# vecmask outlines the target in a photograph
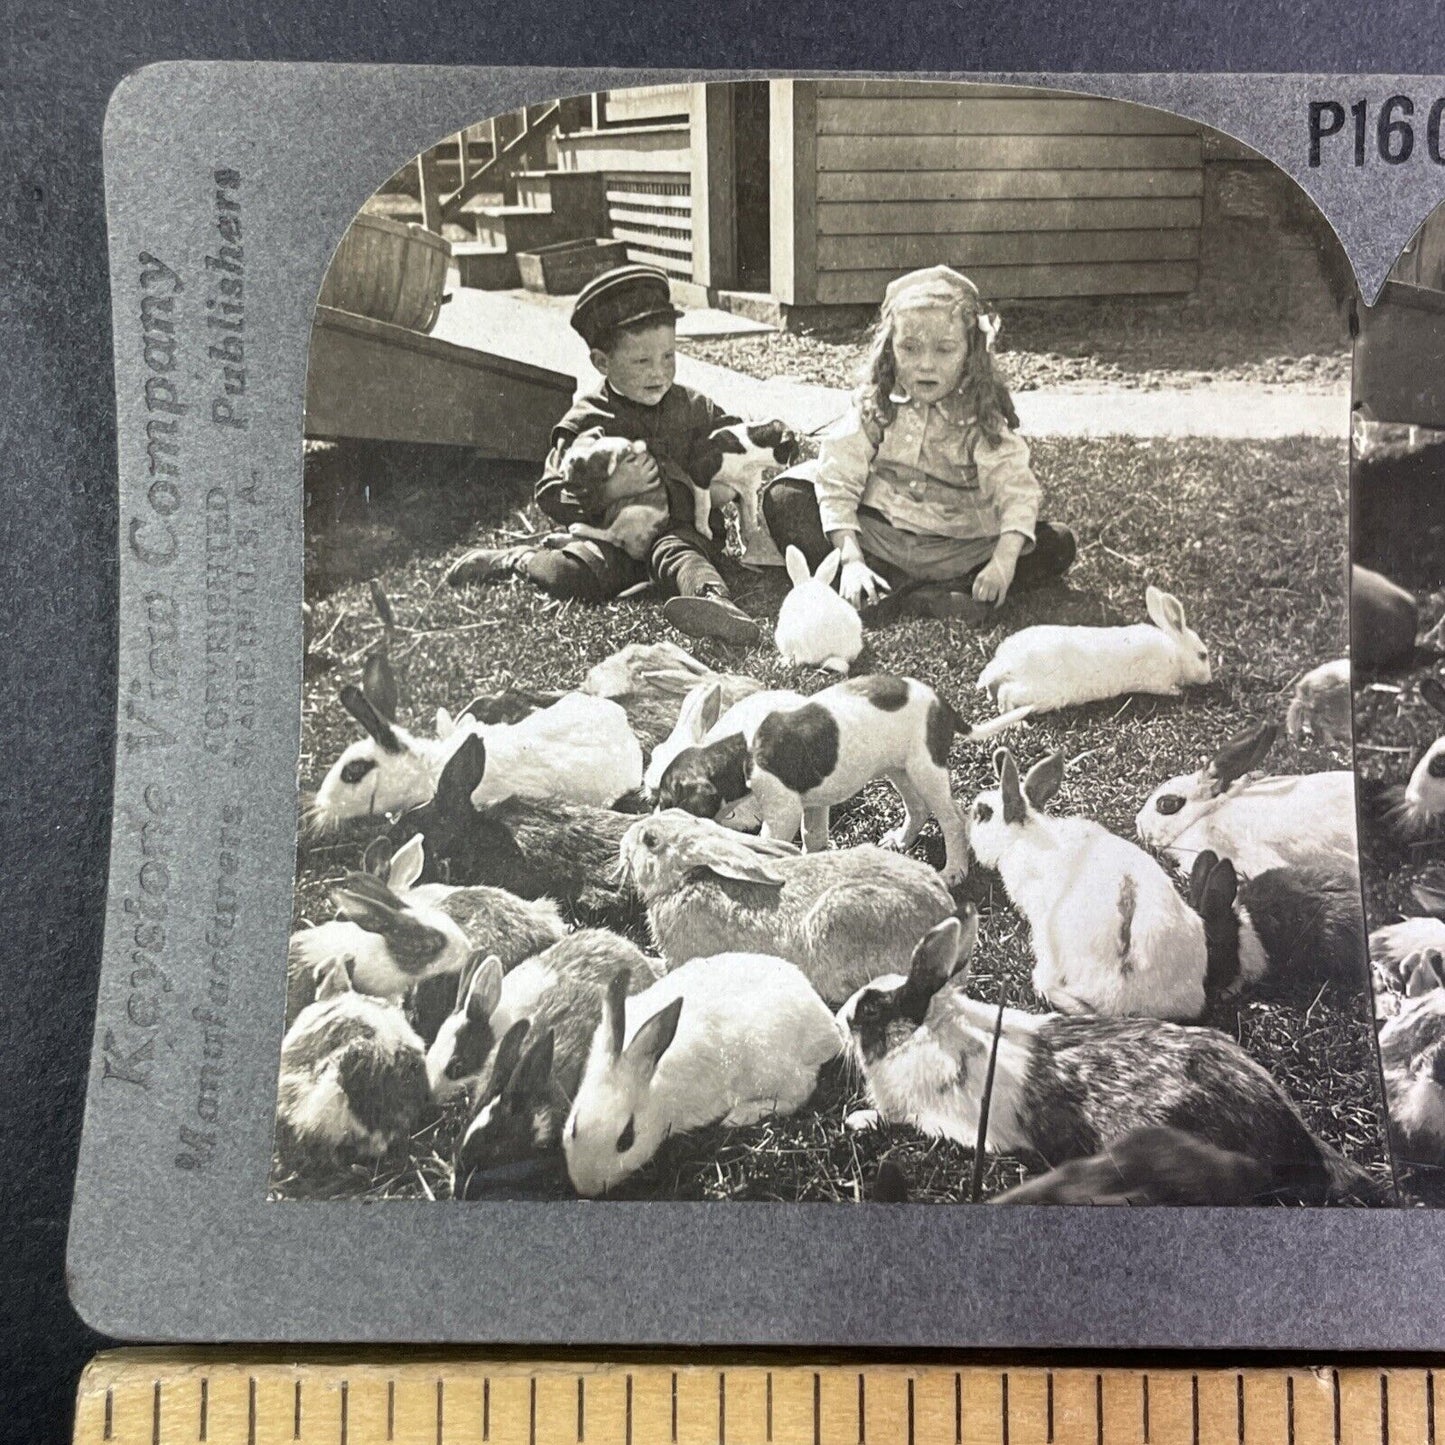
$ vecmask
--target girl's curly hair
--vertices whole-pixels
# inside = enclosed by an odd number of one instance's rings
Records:
[[[979,432],[993,444],[998,444],[1005,429],[1017,430],[1020,422],[1009,392],[996,371],[986,335],[980,325],[980,316],[989,316],[997,327],[997,315],[975,294],[971,296],[947,288],[919,287],[903,293],[894,302],[884,301],[859,376],[858,398],[863,418],[881,431],[896,418],[897,406],[892,398],[897,386],[897,367],[892,342],[894,320],[901,312],[929,307],[949,310],[963,321],[968,351],[958,392],[972,413]]]

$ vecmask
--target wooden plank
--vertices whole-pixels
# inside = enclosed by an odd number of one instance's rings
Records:
[[[689,87],[692,152],[691,181],[692,223],[688,240],[692,258],[691,279],[705,286],[726,286],[736,282],[734,102],[736,94],[731,86],[699,84]]]
[[[612,238],[629,243],[672,253],[691,262],[694,257],[694,245],[690,236],[662,234],[613,224]]]
[[[885,137],[821,136],[817,138],[818,171],[990,169],[1132,169],[1192,167],[1200,165],[1200,142],[1197,136],[970,136]]]
[[[685,126],[622,131],[577,132],[557,138],[559,165],[568,170],[678,173],[684,177],[690,174],[692,161],[689,128]]]
[[[420,153],[417,160],[419,177],[419,190],[423,214],[423,224],[427,230],[439,234],[442,227],[443,189],[437,155],[434,149]]]
[[[620,206],[637,206],[669,211],[676,211],[690,215],[692,207],[691,196],[687,194],[677,195],[644,192],[620,187],[607,189],[605,193],[608,204]]]
[[[1009,200],[992,202],[856,203],[831,203],[818,206],[819,236],[925,235],[935,233],[994,233],[1032,230],[1053,231],[1197,228],[1201,222],[1201,203],[1198,199],[1091,198],[1056,200]]]
[[[1183,293],[1192,290],[1197,282],[1197,264],[1187,261],[973,267],[968,274],[990,300],[1048,298],[1107,295]],[[886,285],[906,267],[891,267],[885,270],[823,272],[818,279],[818,304],[875,304],[881,300]]]
[[[684,280],[690,280],[692,272],[691,256],[681,257],[647,249],[634,243],[627,248],[628,260],[654,266]]]
[[[614,223],[635,224],[663,227],[685,237],[690,236],[693,230],[692,217],[686,213],[668,212],[658,212],[619,207],[609,207],[609,214]]]
[[[769,83],[770,107],[769,132],[770,158],[770,290],[777,299],[787,304],[806,305],[817,300],[817,262],[816,195],[819,173],[817,122],[817,83],[808,81],[773,81]]]
[[[646,86],[606,92],[604,107],[607,120],[627,123],[664,117],[683,116],[689,114],[689,84],[674,85]]]
[[[434,442],[476,446],[487,455],[504,459],[540,459],[548,449],[552,427],[569,405],[576,385],[575,378],[366,318],[319,306],[312,334],[306,403],[305,435],[315,437],[353,437],[386,440]]]
[[[1199,135],[1200,126],[1153,108],[1114,100],[1071,97],[1044,99],[989,99],[961,97],[950,100],[910,98],[820,99],[818,107],[819,135],[884,136],[965,135]]]
[[[1059,169],[903,171],[831,171],[818,177],[818,203],[858,201],[941,201],[1139,197],[1198,197],[1204,192],[1202,167],[1171,169]]]
[[[1198,258],[1200,233],[1195,229],[1167,230],[1071,231],[1032,231],[961,234],[932,234],[865,236],[824,236],[819,240],[818,265],[820,273],[853,270],[907,269],[941,262],[966,270],[981,266],[1062,264],[1104,261],[1183,260]]]

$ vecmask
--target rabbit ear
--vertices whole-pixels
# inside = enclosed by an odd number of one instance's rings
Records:
[[[370,932],[383,933],[387,931],[394,916],[402,911],[404,905],[384,882],[366,873],[352,872],[347,875],[343,883],[334,890],[334,898],[339,908],[349,919]]]
[[[397,893],[405,892],[413,887],[422,873],[425,862],[424,848],[422,835],[415,834],[393,854],[390,860],[388,877],[384,880]]]
[[[447,740],[456,729],[456,722],[449,710],[445,706],[440,706],[436,709],[435,720],[435,735],[438,740]]]
[[[468,1019],[473,1022],[485,1022],[491,1018],[499,1003],[502,986],[503,973],[501,959],[495,955],[489,955],[478,966],[470,981],[463,1008]]]
[[[1234,781],[1260,766],[1278,736],[1279,728],[1277,723],[1268,722],[1238,732],[1226,741],[1206,767],[1206,775],[1219,784],[1220,789],[1228,788]]]
[[[485,1095],[491,1098],[509,1092],[514,1081],[523,1042],[530,1029],[530,1019],[523,1018],[516,1021],[507,1031],[497,1046]]]
[[[1189,901],[1191,909],[1203,916],[1203,900],[1210,872],[1218,862],[1218,857],[1212,850],[1204,849],[1197,854],[1190,873]]]
[[[366,874],[352,873],[334,895],[336,903],[347,919],[365,931],[380,936],[397,957],[410,969],[419,970],[443,953],[447,945],[447,936],[440,930],[424,922],[383,884]]]
[[[392,846],[387,836],[381,835],[372,840],[365,848],[362,859],[362,870],[384,883],[389,882],[392,862]]]
[[[534,1099],[545,1091],[552,1072],[555,1042],[554,1031],[549,1028],[533,1041],[517,1065],[505,1091],[508,1096],[514,1096],[520,1101]]]
[[[673,735],[686,738],[692,746],[701,745],[706,734],[716,723],[721,712],[721,687],[719,683],[698,683],[688,693],[683,703]]]
[[[630,985],[630,970],[622,969],[610,980],[603,1001],[603,1016],[602,1021],[609,1058],[614,1062],[621,1058],[625,1036],[626,1018],[625,1005]]]
[[[1064,760],[1061,752],[1054,751],[1034,765],[1023,780],[1023,791],[1030,804],[1040,811],[1059,791],[1064,777]]]
[[[453,1008],[453,1013],[461,1013],[465,1011],[466,1000],[470,990],[471,984],[483,959],[481,953],[473,953],[465,963],[458,977],[458,986]]]
[[[340,700],[344,708],[356,719],[371,738],[385,751],[392,754],[401,754],[405,749],[394,731],[391,722],[380,714],[364,692],[353,684],[345,684],[340,691]]]
[[[1010,825],[1021,823],[1027,816],[1027,805],[1020,788],[1017,766],[1009,749],[998,749],[994,755],[994,766],[999,783],[1005,824]]]
[[[766,885],[779,888],[784,886],[786,879],[759,859],[751,858],[729,858],[710,861],[704,867],[720,878]]]
[[[473,814],[471,799],[485,772],[486,762],[486,750],[483,738],[477,734],[469,734],[444,765],[437,784],[434,801],[438,814],[450,818],[467,818]]]
[[[353,990],[353,984],[348,966],[349,960],[345,958],[335,958],[330,960],[322,967],[316,980],[315,993],[315,1000],[320,1001],[338,996]]]
[[[1422,700],[1438,713],[1445,715],[1445,686],[1434,675],[1422,679],[1418,686],[1418,692]]]
[[[786,569],[792,584],[796,587],[810,580],[812,575],[802,552],[794,544],[787,547],[785,554]]]
[[[663,1055],[675,1037],[684,1000],[678,996],[645,1022],[636,1032],[625,1053],[625,1062],[636,1071],[639,1080],[645,1081],[650,1079]]]
[[[1146,588],[1146,612],[1155,625],[1164,630],[1176,634],[1182,632],[1186,626],[1184,610],[1177,598],[1151,585]]]
[[[901,1013],[916,1024],[921,1024],[933,997],[954,972],[963,943],[963,932],[959,918],[950,917],[935,925],[914,948],[908,978],[898,994],[897,1005]]]
[[[835,548],[828,555],[819,566],[814,576],[817,581],[831,587],[842,563],[842,553]]]
[[[1219,858],[1209,872],[1205,881],[1198,910],[1201,916],[1207,922],[1227,916],[1232,910],[1237,894],[1237,877],[1232,860]]]
[[[390,664],[384,644],[372,652],[366,659],[363,665],[362,692],[384,718],[394,720],[398,714],[399,692],[397,681]]]

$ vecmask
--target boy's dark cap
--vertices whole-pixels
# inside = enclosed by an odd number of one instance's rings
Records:
[[[590,281],[579,294],[573,308],[570,323],[590,347],[605,347],[618,329],[652,319],[674,321],[682,314],[673,304],[667,275],[661,270],[641,264],[630,264],[606,272]]]

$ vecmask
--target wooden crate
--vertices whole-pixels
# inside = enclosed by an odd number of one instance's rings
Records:
[[[527,289],[550,294],[570,294],[578,292],[593,278],[628,261],[627,246],[621,240],[589,239],[563,242],[517,254],[517,263],[523,284]]]

